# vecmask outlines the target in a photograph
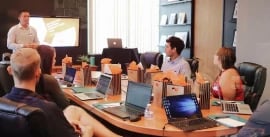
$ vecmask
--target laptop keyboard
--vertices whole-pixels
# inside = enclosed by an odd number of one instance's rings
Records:
[[[143,115],[143,113],[132,108],[125,106],[126,107],[121,107],[121,111],[126,112],[130,115],[135,115],[139,116]]]
[[[176,127],[182,129],[184,131],[190,131],[204,129],[210,128],[218,126],[217,122],[216,122],[213,120],[212,120],[205,118],[199,118],[195,119],[189,119],[178,121],[171,122],[169,123]]]
[[[230,103],[222,103],[222,110],[225,110],[231,112],[239,112],[237,105],[238,104]]]

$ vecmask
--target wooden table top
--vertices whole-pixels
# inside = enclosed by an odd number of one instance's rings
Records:
[[[229,128],[224,126],[220,126],[212,128],[190,132],[184,132],[181,130],[175,127],[168,124],[166,124],[167,120],[165,112],[163,108],[153,105],[152,104],[151,109],[154,113],[154,117],[151,119],[144,119],[144,117],[139,121],[135,122],[131,122],[128,120],[125,121],[117,117],[107,113],[93,106],[93,104],[98,103],[107,102],[120,101],[121,97],[120,95],[116,96],[108,96],[108,99],[94,100],[82,101],[73,95],[73,91],[70,89],[63,89],[66,94],[68,98],[75,102],[79,105],[84,108],[103,119],[115,126],[129,131],[150,135],[161,136],[176,136],[187,137],[191,137],[218,136],[222,136],[227,135],[234,134],[238,132],[238,128]],[[213,114],[222,113],[221,108],[218,106],[211,106],[209,110],[202,110],[203,116],[205,117],[211,114]],[[238,115],[245,119],[249,119],[250,115]],[[163,130],[164,126],[165,124],[165,129]]]

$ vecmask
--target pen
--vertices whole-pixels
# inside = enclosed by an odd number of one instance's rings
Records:
[[[231,116],[225,115],[223,116],[215,116],[215,119],[228,118]]]

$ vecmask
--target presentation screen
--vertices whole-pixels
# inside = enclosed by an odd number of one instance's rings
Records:
[[[35,28],[37,31],[38,38],[41,44],[45,45],[49,45],[53,47],[75,47],[79,46],[79,18],[56,17],[55,17],[30,17],[29,25]]]

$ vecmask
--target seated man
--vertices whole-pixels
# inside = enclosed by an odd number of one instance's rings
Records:
[[[269,119],[270,111],[270,100],[266,100],[259,106],[258,107],[255,111],[251,116],[250,118],[244,127],[242,127],[238,134],[238,137],[262,137],[270,136],[270,117]]]
[[[174,36],[172,36],[166,40],[166,44],[165,51],[167,57],[168,57],[162,65],[161,70],[164,71],[172,71],[176,73],[177,74],[181,74],[189,78],[190,78],[191,74],[191,70],[188,62],[182,57],[180,55],[185,46],[183,41],[181,39]]]
[[[117,136],[93,118],[88,115],[85,111],[80,108],[73,106],[68,107],[64,110],[65,114],[59,109],[55,103],[47,101],[35,92],[35,86],[39,79],[41,73],[40,64],[40,57],[36,50],[29,48],[22,48],[17,50],[11,55],[10,66],[8,70],[13,76],[14,81],[15,85],[12,89],[10,93],[6,94],[4,97],[9,99],[13,101],[24,103],[31,106],[41,108],[44,112],[47,119],[49,135],[52,137],[78,137],[79,135],[83,137],[89,137],[93,135],[98,136]],[[76,117],[71,114],[76,112],[81,112]]]

